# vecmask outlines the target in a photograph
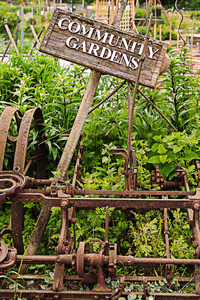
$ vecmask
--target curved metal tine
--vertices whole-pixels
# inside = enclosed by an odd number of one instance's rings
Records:
[[[178,27],[178,34],[182,40],[184,44],[183,47],[185,47],[186,43],[186,42],[180,33],[180,28],[184,18],[182,13],[181,12],[178,7],[178,0],[176,0],[175,3],[175,8],[177,12],[181,15],[181,20]]]
[[[16,111],[18,111],[18,109],[13,107],[8,107],[10,106],[6,107],[2,113],[1,117],[0,118],[0,171],[2,171],[3,167],[4,156],[5,150],[8,134],[9,129],[12,118]]]
[[[19,134],[17,140],[15,153],[14,160],[13,170],[18,172],[23,173],[25,167],[26,151],[27,153],[28,140],[31,124],[31,122],[34,116],[35,121],[37,121],[41,120],[42,123],[43,121],[43,117],[40,108],[32,108],[34,109],[29,109],[25,114],[21,122],[21,124],[19,130]]]
[[[31,124],[33,117],[39,121],[39,120],[43,121],[42,113],[40,109],[41,108],[35,108],[28,110],[25,114],[20,125],[19,132],[17,140],[15,153],[14,160],[13,170],[19,172],[23,174],[24,169],[25,165],[26,153],[27,152],[28,140]],[[22,233],[23,229],[23,208],[22,203],[16,203],[12,201],[11,204],[12,226],[12,234],[14,245],[17,250],[19,254],[23,254],[24,250]]]

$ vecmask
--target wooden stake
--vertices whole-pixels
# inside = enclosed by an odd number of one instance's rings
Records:
[[[178,26],[177,37],[177,47],[179,50],[179,28]]]
[[[156,9],[157,5],[156,4],[156,0],[154,0],[154,8],[155,14],[154,18],[155,16],[154,30],[154,39],[156,39],[157,33],[157,13]]]
[[[36,39],[36,44],[37,42],[38,47],[40,47],[40,43],[38,39],[38,37],[35,31],[33,26],[31,24],[30,26],[31,30],[35,39]]]
[[[160,25],[159,28],[160,29],[159,32],[159,38],[161,42],[162,40],[162,25]]]
[[[3,23],[6,30],[9,36],[10,40],[12,43],[14,47],[16,54],[19,55],[19,53],[16,45],[12,35],[7,24],[8,24],[8,22],[5,18],[3,22]]]
[[[96,0],[96,20],[100,19],[99,18],[99,0]]]
[[[45,26],[43,26],[38,36],[37,35],[38,41],[41,36],[45,28]],[[35,41],[34,45],[33,45],[31,50],[30,55],[32,54],[33,50],[36,46],[37,45],[37,41]]]
[[[10,46],[11,42],[11,40],[10,40],[6,48],[2,57],[1,61],[3,61],[4,58]],[[14,37],[17,32],[19,25],[19,23],[16,27],[12,36],[14,39]]]
[[[193,28],[192,26],[191,37],[191,53],[193,50]]]
[[[171,33],[171,23],[170,21],[169,30],[169,44],[171,44],[171,38],[172,40]]]

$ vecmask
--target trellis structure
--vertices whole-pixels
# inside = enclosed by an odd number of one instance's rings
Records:
[[[108,24],[110,24],[113,16],[115,7],[117,3],[116,4],[116,0],[97,0],[96,3],[96,19],[99,21],[104,22]],[[131,30],[132,28],[132,24],[131,20],[134,19],[135,11],[135,0],[128,0],[128,3],[124,12],[122,20],[120,24],[120,28],[127,30]]]

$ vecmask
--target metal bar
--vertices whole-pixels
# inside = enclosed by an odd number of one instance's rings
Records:
[[[189,209],[187,211],[188,217],[188,221],[190,225],[191,225],[193,221],[193,217],[194,213],[193,210]],[[187,192],[190,191],[189,186],[187,179],[187,176],[186,171],[184,175],[183,175],[185,187],[185,189]],[[188,196],[187,197],[188,199]]]
[[[20,295],[20,297],[24,297],[27,299],[43,299],[54,300],[55,298],[71,300],[90,300],[99,299],[103,300],[110,299],[112,292],[94,292],[96,293],[89,291],[64,291],[57,293],[52,291],[40,290],[15,290],[13,291],[9,290],[1,289],[1,297],[4,299],[14,299],[13,297],[16,295]],[[154,296],[156,300],[161,300],[159,299],[166,300],[182,300],[180,299],[188,300],[195,299],[199,300],[199,295],[195,294],[191,294],[177,293],[170,294],[166,293],[150,293],[150,295]],[[127,296],[131,293],[128,293],[122,292],[122,298],[123,296]],[[139,292],[134,292],[134,294],[139,295],[143,295],[143,293]]]
[[[35,274],[37,275],[31,274],[20,275],[14,274],[7,274],[7,278],[8,277],[12,279],[18,279],[29,280],[33,279],[36,280],[49,279],[47,278],[52,279],[50,276],[49,278],[47,274]],[[132,282],[142,282],[143,280],[143,276],[125,276],[125,281]],[[66,274],[64,280],[67,281],[82,281],[82,277],[81,279],[78,275],[70,275]],[[165,278],[166,277],[158,276],[147,276],[148,282],[157,281],[163,281]],[[191,281],[192,278],[190,277],[173,277],[173,279],[179,282],[187,283],[187,282]],[[119,279],[121,277],[117,275],[115,279],[113,276],[112,280],[114,281]],[[0,275],[3,275],[3,273],[0,273]],[[52,262],[51,260],[50,265]]]
[[[144,257],[140,258],[132,256],[124,256],[118,255],[117,258],[117,265],[120,266],[123,264],[124,266],[155,265],[165,264],[182,265],[180,264],[187,265],[200,265],[200,259],[180,259],[172,258],[174,259],[168,258],[148,258]],[[77,261],[78,257],[77,258],[77,254],[60,254],[62,255],[55,256],[33,255],[29,256],[25,255],[17,255],[16,262],[17,263],[23,261],[23,263],[30,264],[53,264],[57,261],[61,264],[71,265],[74,259]],[[98,261],[99,254],[94,254],[88,253],[90,254],[84,254],[84,259],[85,265],[90,266],[90,261],[93,261],[93,265],[95,266],[98,264],[97,259]],[[109,256],[103,256],[103,264],[108,266],[109,262]]]
[[[154,195],[156,196],[169,195],[167,196],[172,195],[184,196],[191,195],[195,195],[195,192],[193,191],[147,191],[143,190],[139,191],[140,190],[134,191],[123,191],[105,190],[85,190],[84,193],[84,195],[134,195],[138,196],[147,195]],[[75,189],[75,193],[76,195],[76,191]],[[77,193],[78,195],[78,192]]]
[[[166,120],[169,125],[173,128],[175,132],[179,132],[178,131],[173,125],[162,113],[154,104],[142,91],[138,89],[138,92],[147,100],[158,113]]]
[[[22,192],[18,193],[16,192],[15,196],[15,200],[19,203],[20,202],[31,202],[38,203],[40,202],[44,204],[49,207],[57,206],[60,207],[62,199],[68,199],[71,206],[75,206],[77,210],[78,209],[94,209],[98,207],[107,207],[105,206],[114,207],[120,210],[129,209],[142,210],[159,210],[162,208],[168,208],[175,209],[179,208],[184,210],[188,208],[193,208],[193,202],[187,199],[170,199],[166,202],[165,200],[161,199],[155,199],[121,198],[72,198],[68,195],[62,196],[62,198],[56,197],[49,197],[39,193],[26,193]]]
[[[126,80],[124,80],[121,84],[112,91],[108,96],[93,107],[91,108],[88,114],[89,114],[97,108],[112,96],[120,89],[121,89],[126,82]]]

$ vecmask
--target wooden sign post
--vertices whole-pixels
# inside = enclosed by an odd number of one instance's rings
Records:
[[[128,80],[132,81],[136,80],[139,62],[143,52],[145,37],[131,32],[127,32],[113,26],[109,25],[69,12],[60,9],[56,9],[41,45],[40,51],[88,67],[95,70]],[[155,87],[166,53],[167,45],[156,40],[150,39],[147,48],[146,56],[140,76],[139,83],[152,88]]]

